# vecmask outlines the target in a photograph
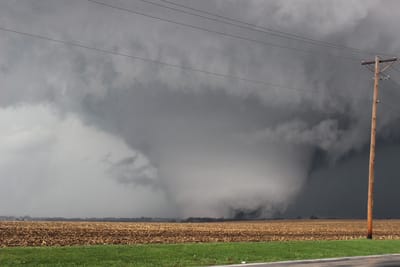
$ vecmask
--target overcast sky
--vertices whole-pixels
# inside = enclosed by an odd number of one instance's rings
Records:
[[[279,37],[275,34],[237,27],[137,0],[100,0],[121,10],[83,0],[3,0],[0,6],[0,215],[62,216],[67,217],[138,217],[142,216],[173,217],[205,216],[228,217],[242,215],[268,217],[284,216],[365,217],[367,189],[372,85],[372,73],[360,65],[361,60],[374,58],[374,53],[396,56],[400,51],[400,38],[398,32],[400,2],[393,0],[296,0],[263,1],[249,0],[170,0],[177,3],[271,29],[321,41],[317,43]],[[378,127],[375,214],[379,217],[399,217],[399,193],[398,159],[400,154],[400,84],[400,72],[392,68],[388,73],[392,79],[381,81]],[[117,56],[10,32],[3,29],[21,32],[185,67],[181,69],[122,56]],[[187,68],[245,78],[259,83],[191,71]],[[184,9],[161,0],[149,0],[154,3]],[[327,43],[341,45],[338,50]],[[131,10],[151,17],[125,11]]]

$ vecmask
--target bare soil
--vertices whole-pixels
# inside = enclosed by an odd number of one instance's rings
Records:
[[[234,222],[202,223],[120,223],[98,222],[27,222],[19,221],[15,222],[5,221],[0,222],[0,247],[23,246],[56,246],[79,245],[110,244],[136,244],[159,243],[208,242],[233,242],[266,241],[315,240],[340,240],[364,238],[366,233],[366,220],[274,220],[272,221]],[[374,239],[400,239],[400,220],[374,220]]]

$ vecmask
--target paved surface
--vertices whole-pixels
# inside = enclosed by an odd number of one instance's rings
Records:
[[[373,256],[359,257],[353,257],[339,258],[319,260],[290,261],[285,262],[267,263],[248,264],[226,265],[232,267],[237,266],[244,267],[248,266],[255,267],[282,267],[286,266],[301,267],[324,267],[339,266],[343,267],[348,266],[378,267],[391,267],[400,266],[400,254],[394,254],[390,255]]]

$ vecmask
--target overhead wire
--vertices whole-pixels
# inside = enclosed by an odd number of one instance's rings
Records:
[[[392,88],[386,86],[381,88],[379,100],[380,100],[379,104],[385,109],[389,110],[393,113],[399,114],[400,116],[400,109],[387,101],[386,100],[387,97],[385,95],[389,94],[390,95],[393,97],[398,98],[400,95],[396,94],[392,91],[387,90]],[[399,90],[400,88],[400,84],[397,82],[391,77],[386,81],[390,81],[398,86],[399,86]],[[373,101],[372,90],[371,91],[370,89],[368,98],[371,103]],[[374,73],[374,69],[368,68],[370,66],[366,65],[365,66],[366,68]],[[393,69],[393,66],[391,66],[391,69]]]
[[[363,54],[377,54],[376,52],[368,51],[357,48],[352,47],[319,40],[299,35],[277,30],[261,26],[236,19],[218,14],[199,9],[186,5],[177,3],[172,1],[164,0],[159,0],[170,5],[177,6],[185,9],[176,8],[156,2],[147,0],[136,0],[156,6],[171,10],[214,21],[238,27],[244,29],[250,30],[283,38],[293,40],[300,41],[314,45],[322,46],[332,48],[343,50],[348,50],[349,52]],[[195,13],[186,10],[191,10],[200,13],[200,14]],[[379,53],[383,55],[388,55],[386,54]],[[205,14],[208,16],[200,15]]]
[[[391,66],[391,69],[395,70],[395,71],[400,73],[400,70],[393,66]]]
[[[261,45],[275,47],[283,49],[288,49],[297,52],[306,53],[310,53],[314,54],[319,51],[312,50],[308,50],[285,45],[277,44],[249,38],[234,34],[224,32],[210,29],[190,24],[156,16],[148,14],[134,10],[110,4],[95,0],[86,0],[88,1],[105,7],[130,13],[146,17],[153,19],[170,23],[210,33],[217,34],[222,36],[251,42],[261,44]],[[325,55],[333,57],[339,57],[348,60],[360,62],[360,58],[344,56],[335,54],[326,53]]]
[[[301,91],[307,91],[314,90],[317,88],[313,88],[305,89],[301,88],[289,87],[265,81],[252,79],[233,75],[230,74],[214,72],[189,66],[174,64],[162,61],[129,54],[114,51],[96,47],[91,46],[80,42],[74,41],[69,41],[55,38],[38,34],[20,31],[13,29],[0,26],[0,31],[12,33],[52,42],[81,48],[96,51],[105,54],[124,57],[142,61],[154,64],[157,64],[177,69],[185,70],[193,72],[196,72],[217,77],[242,81],[260,85],[266,85],[271,87],[285,89]],[[108,5],[94,0],[87,0],[87,1]],[[118,7],[112,7],[114,8],[121,9]]]
[[[394,91],[392,87],[387,87],[384,89],[388,89],[390,90],[389,93],[390,94],[397,97],[400,97],[400,83],[396,81],[393,77],[391,77],[387,80],[389,81],[395,85],[395,88],[399,89],[397,90],[399,91]],[[387,92],[388,92],[388,90],[384,91]]]
[[[100,53],[129,58],[146,62],[154,64],[157,64],[177,69],[180,69],[193,72],[196,72],[217,77],[242,81],[260,85],[266,85],[271,87],[284,89],[306,91],[305,89],[291,87],[287,87],[282,85],[260,80],[251,79],[234,75],[228,74],[209,71],[188,66],[184,66],[170,63],[158,60],[128,54],[100,48],[95,47],[84,44],[80,42],[72,41],[68,41],[54,38],[42,35],[25,32],[0,26],[0,31],[7,32],[38,39],[52,42],[69,46],[77,47],[89,50],[100,52]],[[308,89],[309,91],[314,89]]]
[[[318,93],[319,92],[318,88],[303,88],[289,87],[265,81],[252,79],[247,78],[233,75],[215,72],[208,71],[187,66],[178,65],[158,60],[151,59],[119,52],[114,51],[91,46],[84,44],[80,42],[64,40],[38,34],[31,33],[20,31],[13,29],[7,28],[0,26],[0,31],[12,33],[19,35],[37,39],[65,45],[94,51],[115,56],[119,56],[142,61],[154,64],[158,64],[164,66],[182,70],[187,71],[200,73],[226,79],[232,79],[259,85],[265,85],[273,88],[277,88],[284,89],[292,91],[299,91],[308,92],[313,91]],[[275,90],[273,93],[277,93]]]
[[[400,109],[387,101],[385,95],[387,95],[391,96],[390,99],[396,98],[400,97],[400,85],[393,77],[388,78],[386,81],[390,82],[396,86],[399,90],[398,93],[391,89],[393,89],[393,87],[386,86],[381,89],[381,99],[380,104],[383,104],[383,106],[392,110],[393,111],[400,113]],[[390,69],[394,69],[392,65]]]

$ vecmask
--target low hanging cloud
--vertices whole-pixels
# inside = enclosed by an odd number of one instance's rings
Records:
[[[290,211],[310,212],[315,204],[315,191],[329,197],[329,186],[325,186],[324,177],[330,177],[340,193],[347,183],[357,184],[368,152],[371,94],[371,75],[361,67],[358,59],[369,59],[371,54],[357,54],[341,49],[333,49],[216,23],[155,7],[139,1],[109,0],[105,2],[148,14],[275,44],[268,46],[209,33],[107,8],[85,1],[1,1],[0,6],[0,26],[80,43],[99,48],[189,67],[268,82],[262,85],[177,69],[123,57],[118,57],[8,33],[0,34],[0,78],[2,85],[0,98],[0,150],[4,156],[0,161],[0,215],[65,216],[183,217],[194,216],[272,216]],[[400,39],[395,35],[399,22],[397,1],[338,0],[327,3],[316,0],[262,2],[258,1],[188,1],[184,4],[273,28],[321,40],[369,50],[396,54],[400,49]],[[400,130],[398,122],[400,114],[387,108],[398,104],[395,80],[382,82],[381,103],[379,107],[378,138],[387,145],[398,144]],[[343,205],[337,205],[332,195],[330,210],[339,217]],[[361,191],[347,197],[362,202]],[[394,152],[383,149],[384,158],[390,158]],[[278,46],[298,48],[304,52],[282,48]],[[386,172],[397,173],[393,166]],[[346,215],[359,208],[353,207]],[[279,83],[281,87],[268,86]]]
[[[342,135],[341,131],[338,127],[338,121],[329,119],[320,122],[316,125],[310,126],[304,121],[291,121],[286,123],[280,124],[273,129],[266,129],[253,134],[252,139],[259,141],[265,139],[266,139],[274,143],[284,142],[298,145],[303,144],[319,148],[328,151],[336,144],[338,143]]]
[[[108,210],[106,215],[119,217],[131,214],[155,215],[165,213],[164,200],[161,193],[155,193],[154,188],[150,188],[140,185],[145,181],[158,179],[156,169],[152,166],[146,157],[126,145],[124,141],[119,138],[101,131],[92,126],[86,125],[77,117],[72,114],[60,114],[52,105],[19,105],[19,106],[0,109],[0,123],[7,126],[0,129],[0,149],[2,153],[2,158],[0,166],[0,196],[1,202],[0,213],[6,215],[30,215],[35,216],[100,217],[105,215],[104,210]],[[150,199],[146,198],[148,194],[155,195]],[[129,169],[129,177],[124,176]],[[137,205],[145,201],[147,205]]]

